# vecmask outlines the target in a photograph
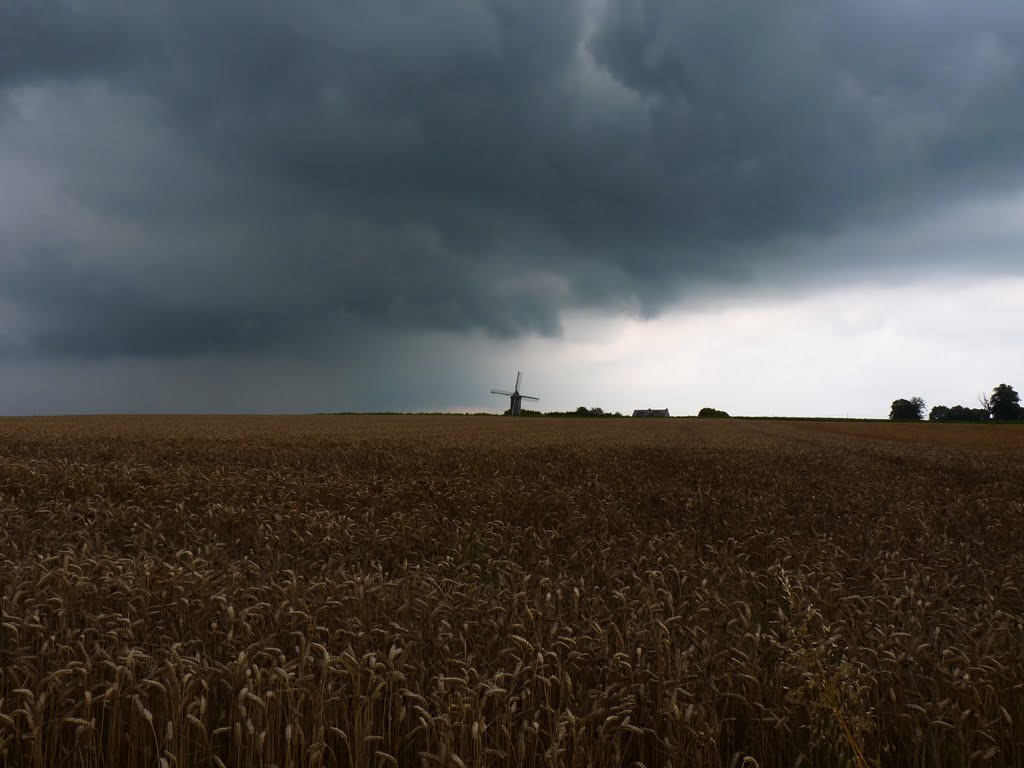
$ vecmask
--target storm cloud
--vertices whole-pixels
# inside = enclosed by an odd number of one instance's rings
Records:
[[[933,243],[907,249],[885,236],[1021,190],[1024,169],[1024,5],[1005,2],[842,0],[834,3],[661,0],[526,0],[350,1],[203,0],[4,0],[0,22],[0,355],[45,358],[166,357],[325,345],[365,329],[483,332],[497,338],[558,334],[566,310],[655,313],[707,294],[744,293],[765,285],[811,291],[840,275],[878,278],[901,269],[1023,273],[1024,261],[1013,243],[983,241],[968,251]]]

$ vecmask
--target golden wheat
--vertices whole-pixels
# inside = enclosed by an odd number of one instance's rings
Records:
[[[310,417],[306,418],[107,417],[0,420],[0,765],[27,766],[555,766],[1024,765],[1024,429],[993,426],[463,418]]]

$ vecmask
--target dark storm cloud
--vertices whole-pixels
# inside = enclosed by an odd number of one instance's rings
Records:
[[[325,341],[361,325],[487,331],[500,336],[558,332],[560,310],[574,306],[640,305],[652,311],[674,300],[682,286],[744,282],[754,273],[811,270],[811,279],[825,279],[847,257],[790,253],[786,244],[840,237],[845,230],[917,215],[1021,182],[1024,135],[1024,8],[1012,2],[746,2],[485,0],[256,2],[7,0],[0,11],[0,160],[21,170],[0,184],[8,215],[0,214],[0,310],[10,317],[0,350],[23,354],[96,356],[242,352],[274,345]],[[886,263],[893,253],[856,254],[855,259]],[[30,206],[16,178],[37,186]]]

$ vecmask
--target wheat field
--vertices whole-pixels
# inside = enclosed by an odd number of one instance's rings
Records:
[[[478,417],[99,417],[0,420],[0,765],[9,766],[646,766],[1024,766],[1024,429],[983,425],[913,425],[673,420],[561,420]]]

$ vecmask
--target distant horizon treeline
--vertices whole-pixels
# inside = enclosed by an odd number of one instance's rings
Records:
[[[1024,409],[1021,405],[1019,395],[1012,386],[1003,383],[994,387],[990,396],[983,393],[978,396],[979,407],[934,405],[927,416],[929,421],[949,422],[1024,421]],[[922,397],[913,397],[908,399],[902,398],[893,401],[889,416],[890,420],[924,420],[926,404]]]
[[[627,416],[618,411],[614,412],[605,412],[601,407],[592,407],[580,406],[572,411],[556,411],[544,412],[523,409],[519,414],[523,416],[544,417],[598,418],[626,418]],[[506,416],[508,412],[506,409]]]
[[[573,411],[556,411],[546,412],[527,410],[522,410],[520,414],[524,416],[586,418],[630,418],[630,415],[619,412],[605,412],[601,407],[589,407],[581,406]],[[704,406],[697,414],[697,418],[732,418],[727,412]],[[653,418],[667,418],[660,415]],[[643,418],[651,418],[651,415],[647,415]]]
[[[1024,408],[1021,404],[1019,395],[1011,385],[1003,383],[993,388],[991,395],[978,394],[979,407],[935,405],[927,414],[927,420],[935,422],[1024,422]],[[575,410],[557,411],[522,410],[519,415],[526,417],[609,419],[631,418],[631,414],[624,414],[618,411],[606,411],[600,407],[579,406]],[[727,412],[709,407],[702,407],[695,416],[689,415],[675,418],[759,419],[852,421],[886,421],[878,418],[757,416],[743,416],[733,417]],[[910,398],[900,398],[892,402],[888,420],[901,421],[920,421],[926,418],[926,404],[923,398],[915,396]],[[319,415],[454,415],[450,412],[420,412],[405,410],[401,411],[355,412],[332,412]],[[494,416],[493,412],[462,413],[464,415]],[[509,416],[509,409],[503,413]]]

